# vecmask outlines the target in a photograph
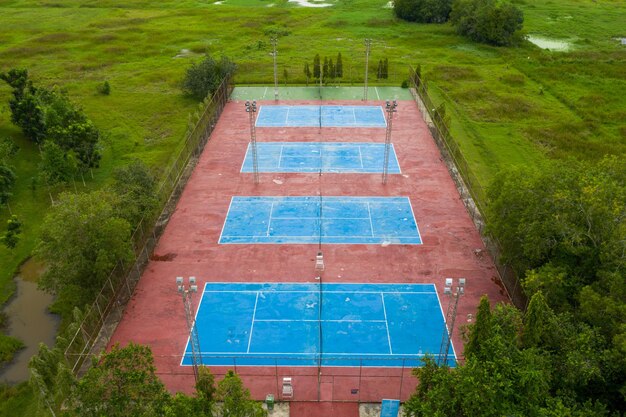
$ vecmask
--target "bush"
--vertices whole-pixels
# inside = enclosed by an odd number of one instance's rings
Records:
[[[394,5],[394,11],[397,17],[411,22],[428,23],[441,23],[446,22],[449,18],[452,6],[452,0],[395,0]]]
[[[203,61],[199,63],[194,63],[191,67],[187,69],[186,75],[182,85],[183,92],[199,100],[204,100],[208,95],[213,94],[225,77],[233,73],[236,67],[234,63],[227,57],[222,57],[219,62],[214,60],[212,57],[207,55]]]
[[[522,11],[512,4],[504,2],[499,3],[495,0],[456,0],[453,5],[450,17],[451,22],[455,26],[458,33],[469,38],[474,41],[499,46],[510,45],[518,36],[519,31],[522,29],[524,19]]]
[[[110,95],[111,88],[109,82],[105,80],[103,83],[98,85],[97,90],[101,95]]]

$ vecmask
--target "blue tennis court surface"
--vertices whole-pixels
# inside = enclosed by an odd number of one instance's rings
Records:
[[[378,106],[324,106],[301,105],[297,106],[261,106],[258,115],[256,122],[257,127],[377,127],[386,127],[386,122],[384,113],[382,107]]]
[[[410,202],[407,197],[325,197],[316,196],[294,197],[252,197],[234,196],[231,201],[219,242],[223,244],[248,243],[299,244],[316,244],[320,242],[328,244],[422,244],[421,239]]]
[[[203,365],[262,366],[266,365],[291,366],[335,366],[419,366],[425,354],[438,355],[444,327],[443,313],[433,284],[323,284],[320,294],[320,284],[304,283],[206,283],[196,318]],[[181,364],[191,365],[191,348],[188,343]],[[449,352],[449,365],[456,364],[453,348]]]
[[[301,172],[310,173],[322,171],[328,173],[379,173],[383,171],[385,145],[377,143],[350,143],[300,142],[263,142],[257,144],[257,160],[259,172]],[[394,174],[401,173],[393,145],[390,146],[388,173]],[[253,172],[253,159],[250,145],[249,144],[241,172]]]

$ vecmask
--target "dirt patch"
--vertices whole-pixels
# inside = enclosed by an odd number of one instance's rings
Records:
[[[162,255],[153,254],[150,258],[152,261],[169,262],[173,261],[176,258],[177,254],[175,253],[166,253],[168,254]]]

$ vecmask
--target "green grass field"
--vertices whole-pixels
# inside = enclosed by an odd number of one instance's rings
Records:
[[[64,88],[105,134],[103,166],[75,185],[78,190],[98,188],[108,183],[112,169],[138,157],[159,173],[181,142],[188,123],[188,116],[198,104],[182,95],[178,87],[187,66],[207,52],[217,56],[226,54],[240,66],[235,81],[240,85],[269,84],[273,81],[269,36],[278,35],[279,82],[304,84],[303,63],[312,63],[314,53],[334,58],[341,51],[345,75],[341,85],[361,85],[364,71],[364,38],[373,38],[370,66],[370,86],[399,85],[406,77],[408,65],[422,64],[422,73],[436,102],[445,101],[451,118],[451,128],[464,153],[481,182],[486,185],[499,169],[512,165],[534,165],[546,158],[598,158],[607,153],[624,155],[626,151],[626,48],[613,38],[626,35],[626,9],[622,0],[520,0],[516,2],[525,12],[525,32],[571,42],[570,52],[544,51],[527,42],[511,49],[474,44],[456,35],[450,25],[415,25],[397,20],[385,0],[341,0],[326,8],[304,8],[283,0],[225,0],[222,5],[207,1],[89,0],[0,0],[0,72],[15,67],[28,68],[36,84]],[[0,304],[6,301],[13,290],[11,277],[34,247],[40,223],[51,201],[44,187],[31,187],[37,174],[38,152],[9,121],[9,88],[0,84],[0,135],[13,137],[21,148],[15,162],[19,178],[10,205],[25,225],[22,240],[13,252],[0,247]],[[389,81],[375,81],[377,62],[389,58]],[[96,86],[107,79],[111,85],[111,96],[97,95]],[[7,208],[0,211],[0,224],[4,224],[9,215]]]

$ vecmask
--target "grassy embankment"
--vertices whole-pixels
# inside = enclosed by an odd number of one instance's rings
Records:
[[[231,56],[240,66],[239,83],[272,82],[268,37],[272,34],[280,34],[278,62],[281,81],[286,68],[290,82],[304,82],[303,65],[317,53],[333,57],[341,51],[344,63],[344,83],[363,79],[363,38],[374,39],[370,67],[373,75],[379,59],[389,58],[390,81],[397,86],[406,75],[406,65],[420,63],[435,100],[445,100],[452,118],[452,130],[477,176],[485,184],[503,167],[514,165],[536,165],[546,158],[597,158],[607,153],[624,154],[626,149],[626,49],[611,38],[626,35],[619,23],[626,20],[626,10],[617,1],[563,0],[548,2],[528,0],[520,4],[526,14],[526,32],[573,41],[571,52],[547,52],[528,44],[513,48],[497,48],[474,44],[456,36],[450,25],[412,25],[395,19],[384,1],[347,0],[325,9],[299,8],[282,1],[228,0],[222,6],[203,1],[163,1],[156,3],[145,0],[112,1],[34,1],[0,0],[0,70],[25,66],[37,84],[63,87],[105,133],[103,165],[86,178],[86,188],[78,180],[77,189],[97,189],[109,181],[111,170],[135,157],[144,160],[158,173],[181,141],[190,111],[195,110],[195,103],[181,96],[178,85],[188,63],[206,52]],[[7,85],[0,85],[0,135],[13,137],[21,149],[14,163],[19,177],[10,206],[25,224],[21,243],[12,252],[0,247],[0,304],[6,301],[13,291],[11,276],[34,247],[38,229],[50,202],[47,190],[40,186],[33,189],[33,179],[37,176],[38,152],[9,121]],[[111,96],[99,96],[95,87],[106,79],[112,84]],[[7,209],[0,210],[0,221],[3,225],[9,214]],[[183,57],[175,58],[184,49],[191,51]]]

